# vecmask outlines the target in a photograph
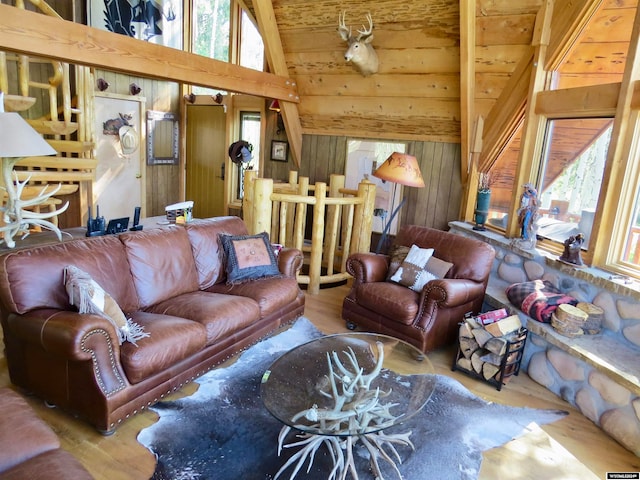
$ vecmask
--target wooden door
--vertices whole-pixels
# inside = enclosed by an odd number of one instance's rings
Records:
[[[127,217],[133,222],[134,208],[140,206],[142,217],[146,217],[145,192],[145,173],[146,165],[144,109],[145,98],[104,93],[97,93],[94,100],[95,120],[95,132],[94,139],[96,147],[95,154],[98,163],[96,169],[96,179],[93,185],[93,218],[97,215],[97,206],[107,222],[112,219]]]
[[[224,107],[216,105],[189,105],[187,109],[186,150],[186,200],[194,200],[193,218],[206,218],[224,215],[224,167],[227,155],[225,128],[226,122]]]

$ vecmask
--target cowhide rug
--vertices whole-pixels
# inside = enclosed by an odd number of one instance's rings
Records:
[[[301,318],[289,329],[250,348],[232,365],[209,372],[196,381],[201,386],[193,395],[178,400],[160,402],[151,408],[160,415],[159,421],[141,432],[137,439],[157,456],[158,461],[153,480],[260,480],[271,479],[294,451],[286,448],[281,457],[277,456],[277,440],[282,424],[267,412],[259,395],[261,378],[264,372],[277,357],[295,346],[322,335],[307,319]],[[434,394],[421,412],[399,427],[404,431],[411,430],[415,451],[407,447],[398,448],[403,461],[399,468],[405,480],[439,479],[477,479],[483,451],[499,446],[520,435],[531,422],[542,424],[554,422],[568,413],[560,411],[510,407],[484,401],[470,392],[457,381],[446,376],[438,375]],[[329,457],[318,453],[308,474],[306,463],[295,479],[326,479],[333,465]],[[360,480],[372,479],[367,451],[361,446],[356,449]],[[279,478],[289,480],[292,470],[290,466]],[[389,469],[385,474],[385,480],[397,478]]]

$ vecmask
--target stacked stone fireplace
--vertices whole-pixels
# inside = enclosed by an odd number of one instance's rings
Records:
[[[472,231],[472,225],[461,222],[452,222],[449,229],[455,233],[480,239],[492,245],[497,253],[486,296],[486,309],[506,307],[518,315],[530,332],[521,367],[534,380],[580,410],[583,414],[629,450],[640,457],[640,283],[626,284],[605,272],[589,268],[576,268],[558,261],[556,257],[537,250],[527,251],[511,247],[510,241],[497,233]],[[595,304],[604,310],[602,329],[598,334],[567,337],[555,331],[551,326],[534,321],[509,303],[505,293],[506,286],[536,279],[548,280],[563,292],[581,301]]]

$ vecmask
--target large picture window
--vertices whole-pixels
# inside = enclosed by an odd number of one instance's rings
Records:
[[[562,242],[570,236],[580,232],[585,236],[584,248],[588,246],[601,187],[613,123],[613,118],[552,119],[548,121],[544,154],[538,182],[539,212],[541,216],[538,222],[538,236],[558,242]]]

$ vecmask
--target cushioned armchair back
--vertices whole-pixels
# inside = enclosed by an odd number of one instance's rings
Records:
[[[396,245],[410,246],[414,244],[422,248],[433,248],[435,257],[453,264],[446,277],[451,278],[469,279],[479,282],[487,282],[495,255],[494,249],[486,243],[478,240],[423,226],[409,225],[403,225],[397,235],[395,241]]]

